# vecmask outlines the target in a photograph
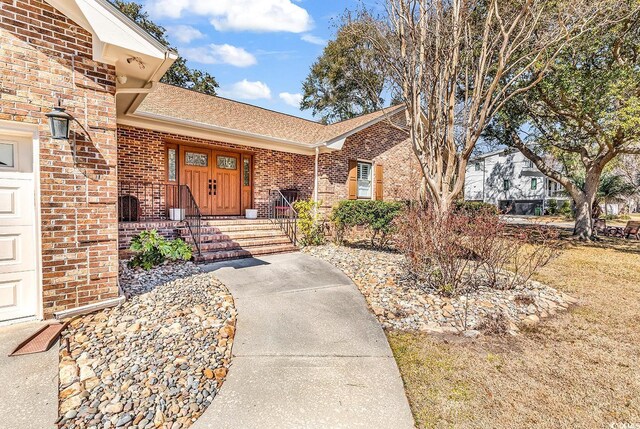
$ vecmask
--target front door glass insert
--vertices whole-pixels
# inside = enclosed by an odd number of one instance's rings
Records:
[[[217,164],[218,168],[222,169],[235,170],[237,169],[237,159],[236,157],[224,156],[217,156]]]
[[[208,167],[208,155],[203,153],[187,152],[185,154],[185,164],[191,166]]]

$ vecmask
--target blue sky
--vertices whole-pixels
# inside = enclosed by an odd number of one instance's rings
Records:
[[[310,111],[301,112],[297,106],[300,98],[302,81],[306,78],[311,65],[322,52],[324,46],[335,32],[335,24],[345,9],[356,9],[359,4],[358,0],[141,0],[153,20],[168,29],[170,41],[187,60],[191,67],[203,69],[214,75],[220,84],[219,95],[301,117],[312,118]]]

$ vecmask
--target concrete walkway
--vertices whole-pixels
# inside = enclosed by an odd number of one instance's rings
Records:
[[[7,357],[19,344],[45,324],[38,322],[30,322],[0,327],[0,385],[2,389],[0,393],[0,427],[4,429],[43,429],[56,428],[58,400],[58,344],[54,345],[47,352],[43,353],[12,357]]]
[[[209,265],[204,268],[214,272],[233,294],[238,312],[237,330],[233,350],[234,356],[227,380],[212,404],[194,425],[193,429],[216,428],[262,428],[320,428],[324,429],[343,428],[413,428],[414,424],[398,369],[382,329],[367,308],[365,300],[351,280],[330,264],[302,253],[292,253]]]

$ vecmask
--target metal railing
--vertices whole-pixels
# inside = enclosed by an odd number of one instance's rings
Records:
[[[269,202],[268,215],[272,222],[277,223],[293,243],[295,246],[297,243],[297,213],[292,204],[280,190],[271,190],[269,193]]]
[[[201,233],[202,215],[193,195],[188,185],[179,185],[179,199],[180,203],[179,207],[184,211],[184,221],[190,233],[197,251],[198,255],[201,255]]]
[[[139,222],[169,220],[183,222],[188,229],[192,238],[198,254],[200,254],[202,216],[199,208],[188,185],[154,183],[150,182],[120,181],[118,185],[118,222]]]

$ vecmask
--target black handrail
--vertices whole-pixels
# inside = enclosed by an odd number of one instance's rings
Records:
[[[277,223],[286,234],[295,246],[297,243],[297,213],[292,204],[283,194],[280,190],[271,190],[269,193],[269,207],[268,214],[273,223]]]
[[[201,255],[201,231],[202,215],[193,195],[188,185],[180,185],[180,206],[184,211],[184,220],[194,242],[198,255]]]

